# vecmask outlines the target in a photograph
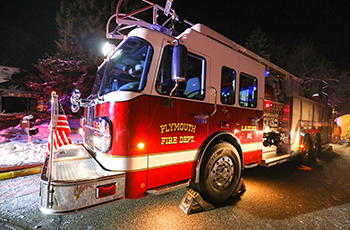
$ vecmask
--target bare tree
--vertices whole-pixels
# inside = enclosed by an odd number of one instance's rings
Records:
[[[271,58],[273,62],[305,81],[309,82],[322,80],[327,82],[328,86],[329,102],[328,100],[329,105],[337,109],[341,113],[345,113],[350,111],[345,105],[350,103],[349,91],[350,83],[350,74],[349,70],[340,70],[334,67],[333,63],[328,59],[310,42],[302,42],[295,46],[289,46],[290,48],[286,45],[272,45],[272,54]]]
[[[106,41],[105,34],[105,28],[108,18],[116,12],[117,0],[97,1],[99,0],[62,0],[60,9],[57,13],[56,20],[58,28],[58,33],[60,37],[56,42],[57,52],[38,60],[37,68],[41,73],[41,77],[44,82],[42,85],[43,91],[49,95],[52,90],[56,91],[60,95],[62,104],[68,107],[69,103],[69,96],[74,88],[80,89],[83,97],[87,97],[91,91],[93,85],[96,72],[98,66],[103,60],[103,55],[101,50],[103,45]]]

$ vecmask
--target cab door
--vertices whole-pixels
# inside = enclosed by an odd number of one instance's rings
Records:
[[[149,142],[148,169],[148,189],[172,183],[187,180],[193,177],[194,173],[193,170],[197,151],[201,144],[207,136],[208,132],[208,126],[206,122],[206,115],[212,107],[205,103],[206,95],[205,79],[208,63],[208,59],[189,50],[187,58],[187,72],[186,81],[179,82],[175,89],[176,83],[172,79],[171,75],[172,53],[173,47],[164,42],[162,58],[161,58],[151,99],[150,107]]]
[[[256,77],[245,73],[236,71],[239,67],[238,63],[233,59],[222,65],[220,77],[221,81],[217,83],[216,87],[218,87],[217,100],[218,104],[216,113],[211,116],[209,120],[209,130],[211,134],[221,131],[225,131],[231,133],[239,140],[243,153],[244,164],[256,163],[261,161],[261,151],[262,147],[259,132],[258,133],[259,127],[256,121],[262,116],[262,112],[258,110],[258,81]]]

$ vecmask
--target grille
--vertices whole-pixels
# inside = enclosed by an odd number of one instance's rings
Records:
[[[94,149],[93,140],[93,133],[94,135],[93,125],[95,117],[95,107],[93,106],[86,108],[86,125],[84,128],[84,142],[90,149]]]

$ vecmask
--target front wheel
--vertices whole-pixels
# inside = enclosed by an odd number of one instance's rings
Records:
[[[212,147],[206,154],[203,159],[202,164],[200,170],[200,181],[198,185],[198,189],[201,194],[206,201],[213,203],[218,203],[223,201],[227,199],[232,196],[236,189],[238,185],[241,178],[241,161],[238,152],[235,147],[230,144],[226,142],[221,142]]]

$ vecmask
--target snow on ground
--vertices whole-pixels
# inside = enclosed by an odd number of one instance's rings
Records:
[[[34,126],[39,128],[38,134],[32,136],[32,141],[28,144],[28,136],[26,130],[19,125],[12,127],[6,129],[0,130],[0,169],[2,168],[19,166],[36,164],[40,164],[44,162],[47,152],[48,154],[47,140],[50,131],[49,128],[49,120],[45,121],[41,121],[42,124]],[[72,132],[70,135],[73,143],[82,143],[82,136],[78,133],[79,125],[79,120],[73,119],[68,120],[70,124]]]

